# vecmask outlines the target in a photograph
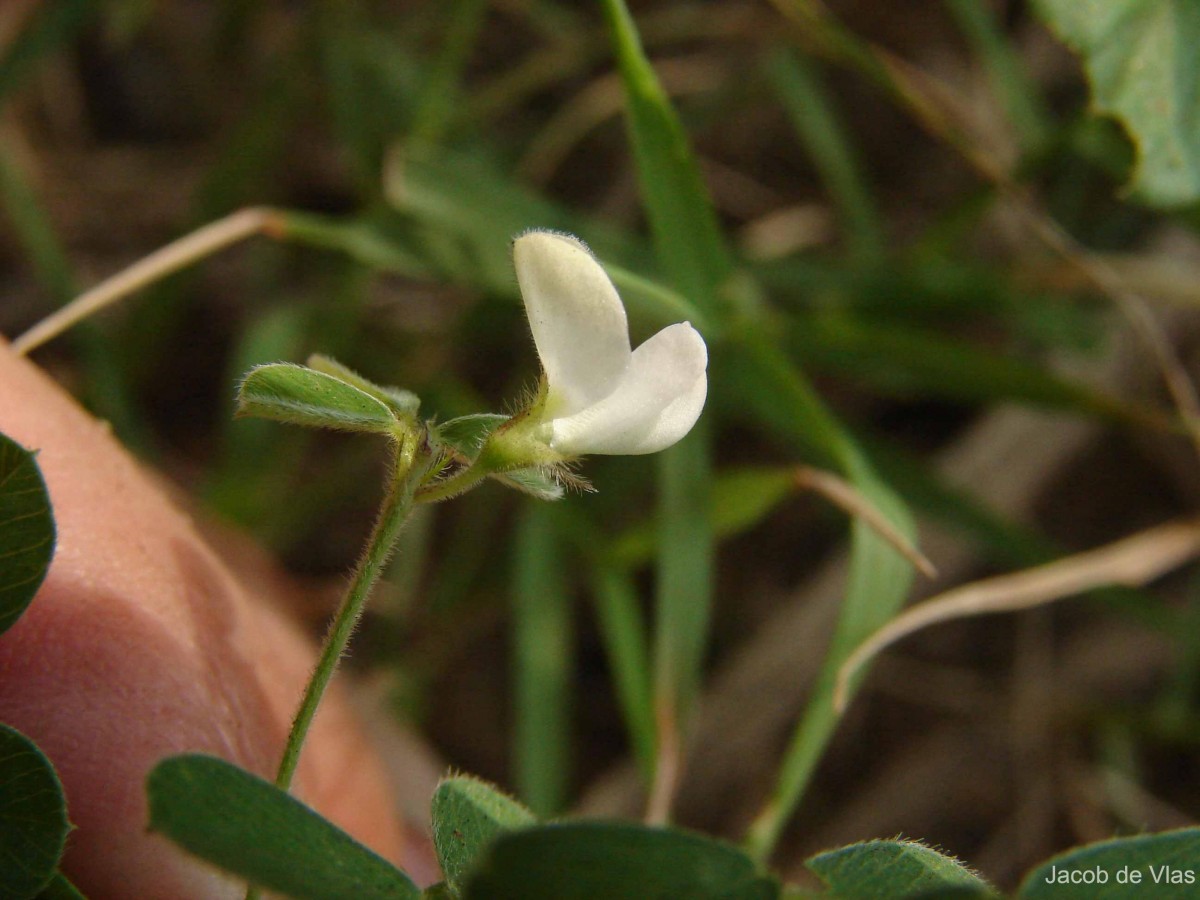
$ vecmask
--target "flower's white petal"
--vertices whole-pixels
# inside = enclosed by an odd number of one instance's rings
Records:
[[[686,322],[664,328],[633,352],[629,366],[615,390],[601,401],[571,416],[555,419],[552,423],[551,447],[566,455],[605,454],[631,455],[656,452],[678,441],[691,429],[699,415],[706,395],[707,349],[699,333]]]
[[[614,286],[597,260],[581,242],[571,236],[545,231],[531,231],[517,238],[513,246],[514,265],[537,350],[548,381],[547,416],[568,415],[579,412],[612,392],[629,363],[631,354],[625,310]]]
[[[707,392],[707,376],[702,373],[688,390],[669,404],[656,419],[652,428],[642,436],[635,448],[621,451],[629,455],[654,453],[671,446],[686,436],[698,419],[705,403]]]

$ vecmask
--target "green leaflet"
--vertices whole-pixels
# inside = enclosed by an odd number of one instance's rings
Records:
[[[247,374],[239,387],[237,416],[253,416],[302,425],[348,431],[392,434],[397,423],[396,410],[388,402],[331,374],[289,363],[274,363],[256,367]]]

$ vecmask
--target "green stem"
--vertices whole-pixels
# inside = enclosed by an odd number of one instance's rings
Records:
[[[360,618],[366,602],[393,550],[413,503],[415,491],[431,461],[427,453],[417,457],[422,437],[406,435],[396,439],[394,463],[385,499],[363,555],[354,573],[350,587],[329,629],[315,670],[308,684],[300,707],[293,721],[275,781],[279,788],[286,790],[290,787],[297,765],[302,746],[319,704]]]
[[[276,786],[285,791],[289,789],[297,767],[302,747],[320,702],[362,614],[365,604],[393,551],[413,504],[415,492],[435,459],[431,453],[421,451],[425,444],[424,432],[396,434],[392,445],[394,457],[385,498],[363,554],[354,573],[349,589],[329,628],[319,658],[291,727],[275,780]],[[250,886],[244,900],[258,900],[261,894],[257,887]]]

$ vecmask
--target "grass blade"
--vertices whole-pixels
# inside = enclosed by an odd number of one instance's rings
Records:
[[[513,589],[513,657],[515,669],[515,712],[514,741],[515,779],[520,796],[538,816],[550,816],[562,810],[567,790],[569,741],[568,689],[571,679],[571,613],[561,561],[561,546],[555,527],[552,509],[541,504],[528,504],[517,527]]]
[[[655,658],[655,715],[659,726],[656,773],[647,816],[651,822],[666,822],[681,767],[682,723],[698,687],[708,632],[713,590],[713,534],[707,515],[711,454],[709,433],[703,422],[685,439],[659,456],[661,537],[658,564]],[[686,136],[642,48],[633,20],[622,0],[605,0],[603,6],[626,94],[628,126],[646,212],[650,222],[657,256],[671,284],[712,321],[720,311],[720,289],[732,272],[732,261],[718,226],[716,216]]]
[[[600,631],[616,686],[617,696],[638,764],[648,781],[652,776],[654,762],[655,726],[651,693],[651,680],[645,622],[637,603],[636,591],[628,575],[614,566],[598,565],[593,572],[592,585]]]
[[[611,30],[615,52],[626,93],[628,128],[635,158],[645,209],[651,226],[658,257],[675,288],[709,315],[718,307],[718,289],[732,272],[732,261],[718,225],[716,216],[685,133],[656,75],[644,53],[635,25],[623,0],[604,0],[603,9]]]
[[[799,802],[839,719],[832,701],[838,668],[856,646],[894,614],[907,594],[914,571],[905,558],[867,522],[856,518],[851,528],[849,573],[841,614],[807,708],[786,751],[778,780],[768,803],[753,824],[747,839],[748,850],[761,860],[770,854],[791,814]],[[907,510],[896,494],[879,479],[870,463],[823,405],[803,376],[777,348],[761,335],[745,334],[745,345],[726,377],[726,386],[751,407],[758,418],[790,441],[832,463],[867,501],[889,520],[898,533],[911,541],[914,529]]]
[[[794,53],[779,50],[767,60],[767,74],[782,102],[790,121],[803,140],[822,177],[824,183],[840,212],[851,250],[861,258],[876,259],[883,255],[885,240],[882,223],[857,155],[844,132],[812,62]]]
[[[59,0],[51,3],[37,4],[24,31],[8,43],[8,51],[0,60],[0,104],[17,87],[42,57],[71,40],[86,26],[98,6],[88,0]]]
[[[1035,150],[1046,141],[1052,130],[1052,124],[1046,106],[1017,51],[1015,44],[1002,33],[992,9],[977,0],[943,0],[946,6],[983,65],[994,90],[1025,151]]]

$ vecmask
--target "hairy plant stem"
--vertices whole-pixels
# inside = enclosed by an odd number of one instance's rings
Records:
[[[423,503],[433,503],[452,498],[465,492],[476,485],[491,473],[490,469],[480,465],[472,465],[447,478],[433,482],[422,489],[416,496],[416,502]]]
[[[362,614],[366,601],[390,557],[413,503],[414,494],[431,461],[429,454],[420,452],[423,436],[403,435],[393,443],[395,455],[384,501],[364,552],[353,575],[349,589],[329,628],[318,661],[292,725],[275,780],[275,785],[284,790],[289,789],[297,766],[302,746],[319,704]]]
[[[285,791],[289,790],[297,767],[302,747],[318,707],[361,616],[367,600],[391,555],[413,505],[416,491],[435,459],[428,449],[423,430],[395,435],[392,445],[394,455],[384,500],[363,554],[359,561],[346,594],[327,632],[316,667],[306,687],[302,701],[293,721],[275,779],[275,785]],[[245,896],[246,900],[257,900],[261,896],[258,888],[250,887]]]

